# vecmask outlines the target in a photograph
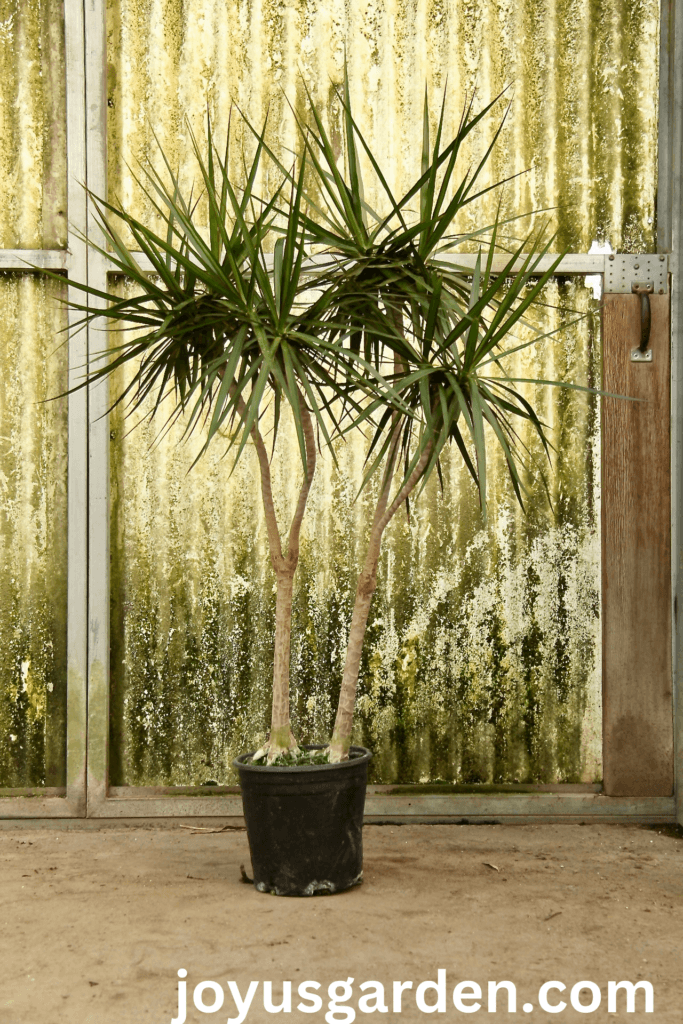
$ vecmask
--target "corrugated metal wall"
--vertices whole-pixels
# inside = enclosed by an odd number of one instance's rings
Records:
[[[354,109],[393,186],[406,185],[418,169],[424,85],[434,112],[446,90],[449,129],[456,128],[465,98],[475,90],[483,102],[507,87],[514,106],[490,169],[497,179],[530,169],[506,190],[509,210],[560,207],[551,217],[559,233],[558,248],[586,252],[595,238],[608,239],[618,251],[654,249],[658,24],[658,0],[370,0],[361,4],[333,0],[109,0],[109,170],[111,191],[134,208],[145,208],[126,165],[155,152],[151,126],[176,163],[188,167],[186,117],[200,135],[207,105],[223,130],[234,102],[260,125],[268,110],[270,138],[283,144],[297,145],[290,107],[304,109],[304,85],[327,111],[331,127],[339,124],[339,106],[330,99],[342,79],[344,54],[348,60]],[[489,217],[498,199],[492,195],[488,203]]]
[[[0,349],[2,364],[0,387],[0,786],[65,785],[66,727],[67,410],[65,401],[40,403],[66,388],[66,350],[56,335],[65,327],[65,316],[57,301],[62,289],[32,274],[1,274],[0,279]]]
[[[67,208],[64,34],[62,0],[0,0],[0,248],[60,248],[66,245]]]
[[[444,492],[435,479],[414,506],[410,524],[399,513],[387,533],[362,667],[357,738],[374,749],[373,777],[379,781],[576,781],[600,778],[598,423],[595,399],[557,389],[538,394],[544,418],[553,426],[558,455],[550,483],[553,512],[534,469],[528,519],[516,508],[501,457],[491,450],[491,515],[484,526],[474,488],[456,453],[444,460]],[[200,437],[179,448],[180,425],[160,445],[153,444],[166,417],[162,411],[158,422],[131,430],[121,411],[112,419],[112,784],[194,783],[231,780],[230,759],[256,742],[267,725],[272,668],[274,595],[255,453],[250,450],[231,479],[222,441],[187,475]],[[324,455],[309,500],[295,594],[292,684],[296,731],[308,741],[326,738],[334,714],[356,581],[372,513],[372,496],[353,502],[362,475],[363,445],[357,438],[338,448],[339,472]],[[599,337],[591,317],[517,357],[509,372],[594,383],[599,375]],[[298,454],[292,429],[279,440],[273,464],[279,519],[285,523],[296,502]],[[583,284],[548,285],[544,301],[595,313],[597,306]],[[563,314],[549,308],[541,321],[559,327]]]
[[[32,274],[0,274],[0,786],[65,785],[66,737],[66,462],[67,424],[65,403],[37,404],[66,387],[66,351],[55,352],[65,320],[56,300],[61,291]],[[0,246],[4,248],[58,248],[66,245],[67,208],[64,34],[62,0],[0,0]]]
[[[394,188],[406,188],[418,169],[424,84],[433,114],[446,90],[448,127],[455,128],[465,97],[475,89],[482,102],[509,85],[513,106],[490,168],[495,179],[529,169],[504,190],[503,213],[557,206],[548,216],[559,235],[555,247],[585,252],[595,238],[621,250],[654,248],[658,8],[656,2],[373,2],[359,6],[320,0],[299,4],[205,0],[112,0],[109,9],[109,170],[111,191],[143,216],[150,212],[126,165],[156,154],[151,126],[188,185],[191,177],[186,118],[200,137],[207,106],[219,131],[225,129],[233,101],[259,125],[269,110],[269,139],[275,147],[299,147],[288,102],[305,111],[305,85],[324,108],[333,136],[339,138],[339,106],[333,94],[347,56],[354,109]],[[387,541],[366,651],[357,735],[376,750],[376,780],[592,780],[600,777],[598,426],[595,405],[585,399],[556,394],[547,399],[559,450],[553,514],[537,488],[528,520],[515,509],[498,462],[491,523],[483,527],[471,487],[455,462],[448,469],[443,497],[434,485],[423,498],[410,527],[398,520]],[[254,465],[229,482],[217,453],[185,480],[186,459],[166,444],[150,456],[142,433],[123,440],[119,424],[113,449],[112,482],[117,498],[114,521],[113,781],[124,783],[227,781],[232,754],[256,741],[267,719],[273,602]],[[306,738],[323,738],[329,729],[366,519],[366,506],[349,504],[363,453],[356,443],[343,454],[353,484],[326,467],[316,483],[299,574],[292,675],[297,724]],[[595,379],[599,345],[592,321],[539,348],[525,369],[531,375],[567,372],[573,379]],[[492,216],[498,198],[492,194],[455,225],[464,231]],[[569,305],[586,308],[592,303],[581,283],[549,289]],[[483,151],[487,133],[475,140],[463,162]]]
[[[146,207],[125,164],[154,154],[151,127],[188,177],[186,115],[200,135],[207,103],[220,133],[234,100],[259,124],[269,108],[269,137],[274,145],[297,145],[286,97],[302,111],[305,81],[337,133],[340,113],[332,94],[347,55],[355,112],[396,187],[407,184],[416,169],[425,81],[433,114],[446,88],[448,124],[455,126],[465,97],[475,88],[482,102],[508,84],[514,104],[491,168],[496,177],[531,169],[506,188],[503,211],[558,206],[549,218],[560,233],[555,247],[584,252],[596,238],[621,251],[654,249],[658,11],[656,0],[445,0],[352,4],[322,0],[293,4],[256,0],[110,0],[108,13],[109,167],[111,192],[143,214]],[[548,400],[559,451],[553,514],[537,490],[527,521],[513,507],[497,466],[492,521],[483,528],[471,488],[455,464],[447,470],[444,496],[434,486],[424,495],[410,528],[399,518],[391,530],[366,653],[358,735],[377,750],[377,779],[545,780],[599,777],[598,434],[595,404],[559,394]],[[167,444],[150,456],[143,431],[123,441],[121,424],[115,421],[112,454],[113,521],[112,782],[195,782],[228,779],[230,756],[253,741],[266,720],[272,618],[271,581],[264,548],[253,465],[228,486],[219,448],[185,480],[186,458]],[[44,282],[11,274],[2,279],[1,515],[3,552],[1,590],[0,783],[14,785],[63,781],[63,733],[65,410],[34,403],[62,386],[63,363],[51,353],[60,320]],[[63,24],[60,0],[0,0],[0,246],[64,246],[66,204]],[[339,669],[366,506],[350,504],[353,486],[330,470],[318,474],[299,577],[293,669],[297,725],[309,737],[327,731]],[[594,379],[599,349],[597,326],[586,321],[540,353],[525,371]],[[551,295],[581,309],[592,305],[583,285],[560,283]],[[493,211],[493,199],[462,219],[462,230]],[[357,471],[362,452],[350,446],[342,462]]]
[[[201,137],[207,104],[218,130],[225,129],[233,101],[259,125],[269,110],[269,138],[274,147],[298,146],[290,108],[305,111],[304,83],[325,110],[333,135],[339,136],[339,105],[332,96],[347,55],[355,113],[395,188],[406,188],[418,168],[424,83],[433,113],[446,89],[448,126],[455,127],[466,96],[475,89],[482,102],[509,85],[513,106],[490,169],[496,179],[530,168],[505,189],[503,213],[549,207],[558,247],[585,252],[596,238],[621,249],[654,247],[657,8],[656,2],[371,3],[360,6],[320,0],[299,4],[213,0],[113,0],[109,9],[109,170],[111,191],[143,216],[150,212],[126,165],[156,154],[152,128],[189,185],[187,119]],[[598,426],[594,402],[558,393],[547,399],[559,450],[553,514],[538,486],[527,521],[515,509],[498,462],[490,525],[483,527],[471,487],[456,462],[448,468],[443,497],[434,485],[423,498],[410,527],[398,520],[388,539],[366,650],[357,737],[377,750],[373,776],[380,781],[592,780],[600,777]],[[154,456],[146,452],[143,432],[125,439],[117,426],[111,473],[116,502],[113,524],[113,782],[226,782],[231,756],[256,741],[267,720],[273,602],[254,465],[229,482],[218,452],[186,480],[186,458],[165,442]],[[311,501],[298,585],[292,674],[297,725],[306,739],[323,739],[329,728],[366,520],[366,504],[350,505],[363,452],[356,442],[343,454],[350,480],[323,468]],[[574,379],[595,379],[598,342],[588,320],[560,340],[544,344],[524,369],[532,376],[566,372]],[[491,218],[498,198],[492,194],[455,226],[464,230]],[[564,284],[552,296],[585,309],[591,302],[583,286]],[[488,136],[483,132],[463,161],[482,152]]]

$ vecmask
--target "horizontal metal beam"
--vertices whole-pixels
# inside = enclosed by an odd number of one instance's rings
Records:
[[[5,796],[0,796],[0,819],[66,818],[82,815],[84,810],[83,802],[77,798],[63,797],[45,795],[38,796],[33,793],[27,795]]]
[[[0,791],[0,801],[4,799],[18,797],[47,798],[62,798],[66,797],[67,793],[66,787],[28,787],[6,788],[3,787]],[[0,802],[0,809],[2,804]]]
[[[566,254],[561,260],[554,272],[555,275],[603,274],[605,269],[605,256],[601,254]],[[439,258],[443,262],[472,269],[475,267],[478,257],[474,254],[464,254],[460,255],[445,255]],[[548,271],[558,258],[558,254],[547,254],[534,263],[534,276],[540,276]],[[498,255],[493,257],[492,268],[493,273],[501,273],[507,266],[510,256]],[[523,267],[524,263],[528,257],[523,255],[513,264],[512,271],[516,273]]]
[[[70,253],[66,250],[18,249],[0,249],[0,271],[21,271],[30,272],[35,270],[39,271],[44,269],[57,271],[69,269]]]
[[[452,794],[402,795],[398,796],[368,795],[365,806],[365,817],[392,815],[413,816],[485,818],[527,815],[562,819],[568,816],[591,818],[599,816],[617,820],[627,820],[631,817],[653,815],[675,819],[674,798],[610,798],[600,794],[550,793],[522,794],[512,793],[503,795]]]
[[[601,783],[505,783],[494,786],[473,784],[412,784],[368,784],[366,792],[368,796],[384,795],[421,796],[435,794],[439,796],[450,795],[474,795],[479,799],[490,795],[532,794],[550,792],[562,794],[599,794],[604,791]],[[144,799],[165,796],[177,797],[181,795],[196,797],[235,795],[239,796],[241,792],[240,785],[221,785],[189,786],[109,786],[106,794],[108,798]],[[0,795],[7,795],[9,791],[0,791]]]
[[[553,821],[576,820],[606,820],[625,823],[635,820],[675,822],[675,802],[673,797],[651,798],[609,798],[600,793],[554,792],[491,794],[401,794],[373,793],[371,788],[366,798],[365,815],[367,821],[391,819],[458,820],[517,820],[522,817]],[[241,796],[233,792],[222,795],[188,795],[186,791],[177,795],[145,795],[132,787],[130,795],[108,796],[89,809],[89,816],[102,819],[168,817],[242,817]]]
[[[44,269],[55,270],[69,270],[71,253],[66,250],[17,249],[0,249],[0,270],[22,270],[27,271]],[[568,254],[563,257],[554,273],[559,276],[589,274],[603,274],[605,267],[605,256],[601,254]],[[472,270],[478,258],[476,254],[445,254],[440,257],[440,261],[451,266]],[[539,276],[547,271],[557,259],[557,255],[547,254],[540,259],[534,269],[534,275]],[[133,255],[141,270],[152,273],[154,268],[148,257],[136,251]],[[501,273],[507,265],[509,257],[502,255],[496,255],[493,260],[492,269],[494,273]],[[326,257],[318,257],[306,262],[304,268],[313,273],[326,262]],[[512,268],[514,272],[520,270],[526,257],[522,256],[515,263]],[[109,273],[123,273],[120,269],[110,264],[108,268]],[[272,257],[266,257],[266,263],[268,267],[272,266]]]
[[[567,254],[561,260],[554,273],[560,275],[603,274],[605,269],[605,254]],[[445,254],[439,257],[439,261],[448,265],[473,270],[479,257],[475,254]],[[547,254],[539,260],[534,269],[534,275],[539,276],[546,272],[557,259],[557,254]],[[318,256],[306,261],[303,270],[314,273],[330,261],[328,256]],[[493,258],[492,269],[494,273],[500,273],[507,267],[510,256],[498,255]],[[141,253],[132,253],[142,271],[152,272],[154,268],[149,258]],[[514,264],[512,269],[515,273],[521,269],[526,258],[522,255]],[[266,266],[272,266],[272,256],[266,256]],[[122,272],[113,270],[110,267],[110,272]]]

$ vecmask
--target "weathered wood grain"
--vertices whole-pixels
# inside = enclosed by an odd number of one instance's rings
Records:
[[[651,343],[653,363],[631,363],[630,350],[640,342],[640,297],[633,295],[605,294],[603,304],[603,387],[606,391],[640,398],[639,403],[603,397],[602,404],[603,700],[603,738],[604,792],[613,796],[670,796],[673,791],[673,713],[671,651],[670,448],[670,335],[669,295],[651,296],[652,316]]]

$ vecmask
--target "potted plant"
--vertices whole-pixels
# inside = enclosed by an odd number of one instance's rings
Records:
[[[413,186],[397,200],[352,116],[347,81],[338,93],[343,112],[345,157],[337,158],[320,112],[309,96],[310,124],[300,122],[301,156],[291,169],[266,145],[265,129],[255,132],[255,153],[239,183],[230,179],[228,146],[219,154],[209,127],[205,151],[191,138],[208,212],[208,231],[199,226],[195,201],[185,196],[166,158],[162,170],[146,167],[140,181],[164,227],[159,232],[101,197],[92,196],[113,267],[136,283],[138,294],[128,298],[75,283],[86,295],[82,319],[139,328],[139,335],[102,354],[103,364],[89,372],[85,383],[102,379],[132,359],[138,364],[133,380],[112,404],[127,400],[129,413],[154,397],[153,416],[171,392],[175,396],[174,417],[185,417],[185,435],[201,425],[205,431],[204,452],[220,428],[228,427],[235,461],[251,439],[256,449],[276,596],[271,729],[260,749],[237,759],[257,889],[285,895],[307,895],[349,888],[362,878],[361,827],[369,751],[351,746],[354,703],[364,636],[375,585],[382,537],[391,518],[423,488],[448,445],[455,443],[486,505],[485,423],[503,450],[516,496],[522,502],[515,417],[529,423],[548,452],[546,430],[515,380],[506,375],[503,358],[532,340],[502,349],[560,261],[539,272],[539,262],[551,245],[529,235],[509,253],[503,270],[493,271],[503,224],[496,221],[463,235],[451,233],[460,210],[496,185],[478,188],[478,181],[503,124],[498,127],[479,165],[458,178],[462,145],[497,100],[475,113],[470,102],[454,138],[442,146],[444,106],[432,144],[426,99],[420,172]],[[289,710],[289,660],[292,604],[302,522],[316,467],[316,434],[324,445],[358,428],[370,433],[364,486],[375,473],[381,480],[366,555],[359,575],[337,713],[329,746],[301,749],[291,729]],[[285,405],[295,421],[303,478],[284,546],[274,508],[268,451],[260,429],[264,412],[271,407],[275,436]],[[280,169],[281,185],[268,200],[256,195],[255,184],[264,157]],[[378,214],[364,200],[362,164],[377,175],[387,208]],[[445,255],[472,241],[480,246],[474,270]],[[134,257],[137,249],[149,260],[153,276]],[[134,239],[130,249],[122,236],[122,225]]]

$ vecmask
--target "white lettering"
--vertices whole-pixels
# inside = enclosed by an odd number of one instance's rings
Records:
[[[338,1021],[342,1024],[350,1024],[355,1020],[356,1014],[353,1008],[342,1004],[352,997],[352,988],[353,978],[347,978],[347,981],[337,981],[330,984],[328,988],[328,995],[330,998],[328,1005],[328,1011],[325,1016],[325,1021],[329,1024],[334,1024]],[[335,1017],[336,1012],[346,1014],[342,1017]],[[337,991],[341,986],[342,992]]]
[[[644,991],[645,1003],[645,1013],[653,1013],[654,998],[653,987],[651,983],[643,980],[634,984],[628,981],[622,981],[618,983],[613,981],[608,982],[608,1012],[613,1013],[617,1013],[617,991],[623,989],[626,993],[626,1012],[631,1013],[635,1013],[635,996],[636,990],[641,989]]]
[[[305,1013],[314,1013],[319,1011],[323,1005],[322,999],[317,995],[308,991],[310,989],[320,989],[320,983],[308,980],[301,983],[298,987],[298,995],[303,998],[309,1000],[312,1005],[299,1003],[297,1007],[298,1010]]]
[[[224,992],[221,985],[212,981],[205,981],[200,983],[195,987],[193,995],[193,1001],[196,1008],[202,1012],[207,1013],[217,1012],[222,1007],[224,1000]],[[206,1006],[203,1000],[203,992],[210,989],[214,994],[214,1003],[210,1006]]]
[[[601,992],[599,986],[592,982],[588,981],[579,981],[572,987],[570,995],[570,1000],[572,1007],[580,1013],[591,1013],[599,1007],[601,1000]],[[587,989],[592,993],[592,1002],[588,1005],[581,1003],[579,997],[582,990]]]
[[[566,1003],[562,1001],[558,1004],[552,1005],[547,1002],[547,994],[551,989],[555,989],[561,992],[565,990],[566,986],[560,982],[556,981],[551,981],[542,985],[539,991],[539,1003],[541,1009],[549,1013],[555,1013],[562,1012],[566,1007]]]
[[[469,981],[464,981],[457,984],[453,991],[453,1002],[454,1006],[459,1012],[466,1013],[472,1013],[477,1011],[481,1008],[481,1004],[477,1002],[471,1005],[466,1005],[462,1000],[481,999],[482,993],[480,986],[476,983]]]
[[[171,1020],[171,1024],[185,1024],[186,1018],[186,981],[178,981],[178,1016]],[[179,969],[177,973],[178,977],[183,979],[187,977],[187,970],[183,969]]]
[[[412,989],[413,985],[412,981],[403,982],[393,981],[393,1012],[402,1012],[402,992],[406,989]]]
[[[444,968],[437,971],[438,982],[428,981],[422,982],[418,987],[416,991],[416,1002],[418,1007],[422,1012],[429,1013],[435,1012],[446,1013],[446,972]],[[424,993],[428,990],[435,990],[437,993],[437,1002],[431,1005],[427,1004],[424,997]]]
[[[283,1012],[291,1013],[292,1007],[291,1003],[292,995],[292,983],[289,981],[283,981],[283,1000],[279,1005],[274,1006],[272,1000],[272,982],[268,981],[264,981],[264,1008],[266,1012],[273,1013]]]
[[[493,1013],[497,1012],[497,992],[502,988],[506,989],[508,998],[508,1012],[516,1013],[516,986],[511,981],[501,981],[500,983],[492,982],[488,982],[488,1012]]]
[[[389,1011],[384,1001],[384,987],[381,982],[371,981],[360,984],[360,990],[365,991],[372,988],[372,992],[360,998],[359,1003],[359,1010],[364,1013],[380,1012],[385,1013]],[[374,1005],[370,1005],[370,1000],[374,1000]]]
[[[246,1017],[258,987],[258,981],[254,981],[250,982],[248,991],[244,1001],[242,998],[236,982],[229,980],[228,986],[238,1011],[238,1018],[228,1018],[228,1024],[242,1024]]]

